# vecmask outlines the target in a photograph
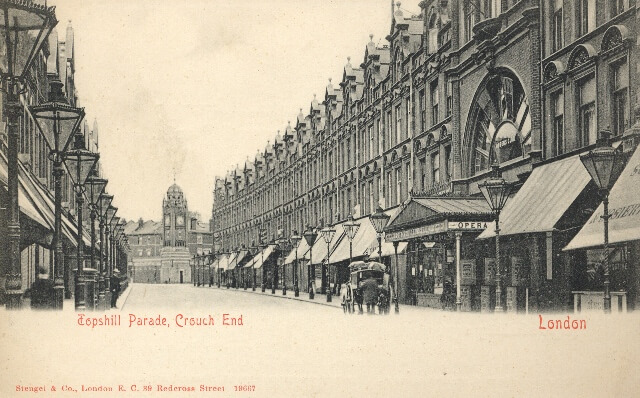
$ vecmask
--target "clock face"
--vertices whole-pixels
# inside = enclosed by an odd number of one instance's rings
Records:
[[[176,223],[179,227],[180,226],[184,225],[184,217],[182,216],[177,216],[176,219]]]

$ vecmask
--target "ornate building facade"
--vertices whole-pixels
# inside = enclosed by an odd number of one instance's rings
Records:
[[[191,283],[191,269],[190,260],[193,256],[200,255],[210,252],[213,242],[209,224],[201,222],[197,213],[189,212],[187,201],[181,188],[174,184],[168,189],[162,205],[162,222],[140,220],[136,222],[130,221],[125,228],[125,233],[129,239],[133,264],[132,278],[135,282],[144,283]]]
[[[386,210],[399,206],[399,213],[417,198],[466,198],[472,201],[456,212],[435,201],[428,212],[416,212],[426,220],[435,213],[441,218],[463,214],[472,221],[491,221],[490,210],[475,205],[483,199],[477,186],[492,175],[491,166],[498,163],[500,174],[518,190],[537,167],[555,163],[592,149],[600,130],[610,130],[619,142],[634,122],[633,110],[638,104],[637,6],[633,0],[544,1],[526,0],[421,1],[421,15],[408,15],[396,5],[386,45],[376,45],[371,36],[359,65],[348,58],[338,85],[330,80],[321,99],[314,97],[306,111],[300,110],[293,124],[289,123],[261,153],[214,180],[212,224],[217,249],[225,253],[243,247],[252,247],[314,227],[342,224],[351,213],[357,218],[371,215],[379,205]],[[591,185],[582,187],[573,198],[558,198],[565,206],[560,216],[551,222],[550,230],[512,229],[513,247],[532,241],[531,247],[518,255],[515,264],[525,257],[526,284],[514,279],[514,296],[532,295],[531,305],[541,309],[570,306],[573,255],[561,253],[569,238],[559,227],[574,229],[585,217],[596,198]],[[444,240],[427,233],[408,246],[401,262],[395,257],[401,279],[398,295],[406,302],[419,303],[418,293],[434,293],[422,301],[426,302],[443,293],[443,280],[456,277],[451,233],[446,234],[440,255],[425,253],[423,244]],[[467,290],[468,308],[479,309],[492,293],[479,288],[489,274],[483,258],[490,257],[492,241],[477,239],[479,230],[464,234],[462,253],[473,263],[474,285]],[[391,235],[416,224],[415,216],[390,220]],[[431,257],[438,263],[430,268],[423,264]],[[584,205],[574,205],[574,199],[581,194]],[[625,147],[627,154],[636,147],[633,142]],[[562,265],[547,274],[555,261]],[[508,260],[505,273],[515,267]],[[567,218],[577,225],[566,225]]]

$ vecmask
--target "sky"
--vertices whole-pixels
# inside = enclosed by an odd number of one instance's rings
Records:
[[[191,211],[198,211],[206,222],[211,216],[214,180],[263,149],[290,120],[293,125],[301,107],[306,115],[315,93],[321,101],[329,78],[339,83],[348,57],[355,68],[363,61],[365,47],[371,33],[375,43],[386,44],[391,24],[391,0],[318,1],[314,0],[128,0],[56,0],[48,3],[56,6],[59,37],[63,40],[70,19],[75,33],[76,87],[90,127],[98,121],[101,163],[120,216],[130,220],[138,218],[160,220],[163,198],[174,179],[183,190]],[[406,14],[419,14],[419,0],[404,0],[400,6]]]

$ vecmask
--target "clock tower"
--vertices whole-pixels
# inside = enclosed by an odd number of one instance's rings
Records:
[[[168,190],[166,197],[163,201],[163,246],[176,247],[187,247],[187,225],[188,211],[187,202],[180,187],[174,183]]]
[[[175,182],[169,188],[163,202],[162,211],[162,224],[163,246],[160,252],[161,258],[161,272],[160,278],[161,283],[188,283],[191,279],[190,253],[187,245],[188,241],[187,231],[188,217],[188,210],[187,203],[182,190]]]

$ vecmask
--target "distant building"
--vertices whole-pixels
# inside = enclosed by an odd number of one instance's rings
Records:
[[[151,220],[145,221],[141,219],[136,222],[131,221],[126,224],[125,231],[131,247],[133,263],[133,269],[132,276],[135,283],[188,283],[191,279],[191,271],[189,261],[194,255],[211,252],[212,243],[212,234],[209,227],[209,223],[204,223],[199,220],[199,214],[189,211],[184,193],[178,185],[173,184],[168,190],[162,206],[163,212],[162,223]]]

